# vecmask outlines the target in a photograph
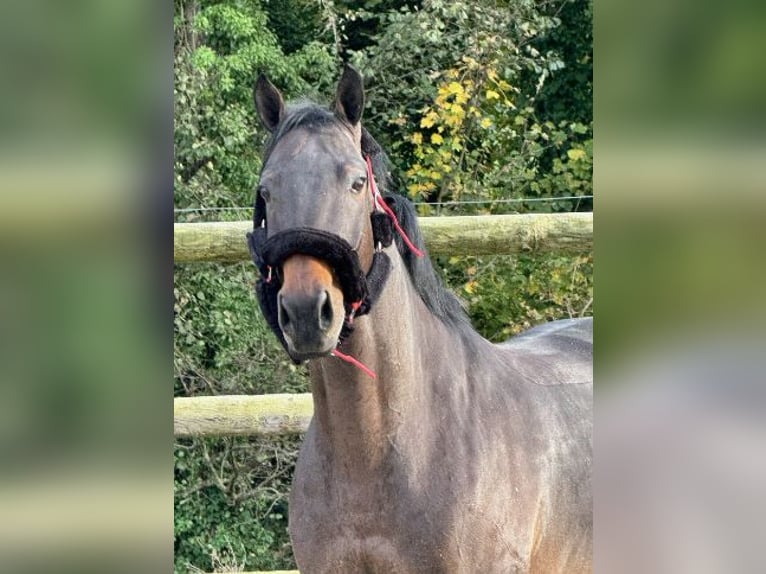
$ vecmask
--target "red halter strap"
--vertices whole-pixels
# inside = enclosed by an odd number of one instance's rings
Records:
[[[388,205],[381,195],[376,184],[372,166],[371,158],[368,154],[366,157],[368,182],[376,207],[380,208],[390,217],[395,228],[400,235],[407,246],[417,257],[424,257],[424,253],[415,246],[410,239],[399,223],[397,218],[394,212]]]

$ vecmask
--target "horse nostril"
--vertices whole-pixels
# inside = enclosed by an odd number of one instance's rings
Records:
[[[284,329],[290,322],[289,311],[288,313],[287,309],[284,304],[284,299],[283,295],[279,292],[278,297],[278,319],[281,326]]]
[[[319,320],[320,329],[324,330],[328,329],[332,324],[334,314],[330,297],[328,292],[325,290],[320,294],[319,303],[320,307]]]

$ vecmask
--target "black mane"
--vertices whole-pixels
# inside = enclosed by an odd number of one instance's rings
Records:
[[[473,331],[470,321],[461,302],[455,294],[445,287],[441,278],[438,274],[427,252],[422,232],[419,226],[414,206],[406,197],[396,194],[388,194],[385,199],[394,212],[400,224],[414,245],[425,254],[422,258],[417,257],[409,248],[398,234],[394,234],[397,248],[405,264],[416,290],[430,311],[447,325],[456,329],[462,334]]]
[[[422,258],[415,256],[398,234],[394,233],[397,248],[411,278],[414,287],[429,310],[446,325],[456,329],[462,334],[473,331],[468,317],[462,304],[456,295],[446,288],[427,253],[423,236],[419,226],[414,206],[406,197],[391,189],[393,181],[390,162],[384,150],[366,129],[362,127],[361,147],[364,156],[369,156],[372,162],[375,179],[379,189],[396,215],[400,224],[414,245],[425,254]],[[329,125],[337,125],[350,130],[350,126],[328,109],[312,102],[304,101],[288,106],[285,117],[280,123],[267,141],[263,161],[264,167],[276,145],[286,134],[299,127],[314,129]]]

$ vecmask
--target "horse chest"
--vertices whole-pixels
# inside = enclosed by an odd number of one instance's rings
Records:
[[[423,515],[417,512],[417,507],[405,485],[389,475],[387,480],[380,476],[357,482],[339,479],[335,474],[316,471],[321,467],[304,460],[295,477],[290,504],[290,531],[295,555],[301,572],[430,572],[434,563],[433,549],[442,546],[438,536],[428,528],[423,528]]]
[[[294,550],[301,572],[383,572],[387,573],[476,572],[478,567],[483,572],[525,572],[526,568],[516,548],[511,548],[496,525],[489,521],[482,505],[466,503],[466,493],[458,492],[447,480],[431,479],[424,489],[414,490],[411,483],[392,473],[386,481],[379,480],[358,486],[334,483],[320,472],[297,472],[291,502],[290,524]]]

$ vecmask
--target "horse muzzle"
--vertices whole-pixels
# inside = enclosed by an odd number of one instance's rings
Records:
[[[277,320],[286,342],[288,351],[294,360],[300,361],[329,354],[336,346],[344,321],[343,293],[336,284],[332,271],[327,264],[313,257],[304,255],[293,255],[284,262],[282,269],[282,286],[277,295]]]

